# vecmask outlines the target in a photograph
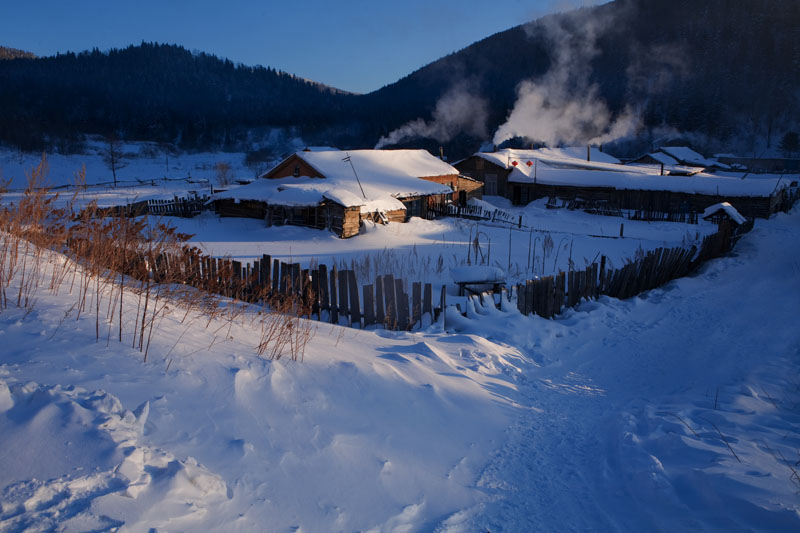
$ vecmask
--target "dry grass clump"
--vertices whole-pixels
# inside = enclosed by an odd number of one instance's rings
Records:
[[[139,350],[147,361],[153,334],[163,319],[175,309],[184,309],[180,323],[188,327],[200,316],[208,317],[208,325],[221,318],[229,327],[249,309],[246,303],[233,301],[221,306],[220,295],[270,303],[266,311],[257,314],[262,334],[256,352],[276,360],[287,353],[293,360],[302,359],[306,344],[314,334],[311,327],[298,317],[310,314],[303,297],[276,299],[265,288],[258,294],[245,294],[243,279],[232,274],[230,261],[221,261],[219,271],[201,273],[201,266],[212,262],[186,243],[191,235],[182,234],[158,219],[125,217],[91,203],[76,212],[76,196],[68,199],[63,207],[57,207],[59,196],[51,193],[44,185],[48,170],[45,156],[28,174],[28,187],[17,204],[10,203],[0,208],[0,312],[12,305],[31,312],[35,306],[37,291],[44,286],[54,295],[67,288],[75,301],[61,323],[74,315],[76,320],[87,314],[94,314],[96,340],[104,335],[108,344],[113,333],[120,343],[127,334],[132,347]],[[85,183],[85,169],[75,176],[76,184]],[[126,298],[135,299],[135,305],[124,306]],[[124,315],[135,309],[134,317]],[[196,317],[187,323],[189,315]]]
[[[275,298],[270,303],[270,311],[260,316],[260,341],[256,349],[259,356],[265,355],[271,360],[277,360],[284,356],[288,356],[292,361],[303,360],[306,346],[313,336],[315,332],[312,321],[301,318],[310,315],[312,308],[306,303],[310,300],[299,297]]]

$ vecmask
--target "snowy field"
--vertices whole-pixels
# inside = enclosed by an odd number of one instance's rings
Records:
[[[75,317],[76,292],[67,285],[55,295],[42,286],[29,310],[12,306],[0,312],[0,531],[103,531],[117,528],[134,531],[795,531],[800,529],[800,327],[800,209],[758,222],[730,256],[707,263],[698,273],[624,302],[606,297],[567,310],[554,320],[520,316],[516,311],[468,306],[468,318],[449,308],[446,321],[409,334],[317,324],[302,362],[264,360],[255,354],[259,338],[252,309],[232,321],[189,315],[176,306],[155,330],[146,364],[128,334],[117,343],[110,323],[102,323],[99,343],[93,313]],[[570,252],[577,267],[601,253],[618,265],[641,250],[685,244],[714,230],[713,226],[636,222],[534,206],[517,208],[535,230],[520,231],[450,220],[368,227],[363,235],[344,241],[322,231],[290,227],[265,228],[261,221],[221,219],[211,214],[175,222],[207,251],[246,260],[267,253],[304,262],[361,261],[368,255],[423,279],[447,281],[447,269],[466,260],[467,243],[478,230],[481,252],[506,271],[511,233],[511,276],[548,274],[567,265]],[[543,265],[530,267],[529,243],[549,235],[554,244]],[[125,316],[133,320],[137,300],[131,296]],[[12,295],[21,280],[16,278],[7,290]]]
[[[214,181],[217,175],[215,167],[219,162],[230,165],[230,174],[235,179],[252,179],[256,177],[256,169],[245,166],[245,153],[187,153],[173,154],[152,143],[130,143],[120,146],[120,152],[124,155],[121,159],[116,172],[119,186],[138,185],[159,180],[178,180],[189,179]],[[108,145],[98,141],[88,142],[86,153],[67,155],[47,152],[46,157],[50,170],[46,184],[53,187],[73,184],[77,173],[85,166],[85,183],[90,186],[113,185],[113,176],[111,168],[104,160],[103,155]],[[41,161],[42,154],[31,153],[0,149],[0,181],[10,181],[8,188],[22,190],[27,186],[26,174]]]

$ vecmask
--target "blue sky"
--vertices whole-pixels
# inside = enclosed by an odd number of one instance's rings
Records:
[[[177,44],[250,65],[266,65],[353,92],[368,92],[395,81],[430,62],[488,36],[550,12],[599,1],[585,0],[406,0],[395,2],[368,0],[247,1],[243,0],[143,0],[123,2],[112,0],[31,0],[24,2],[2,1],[0,24],[0,45],[28,50],[38,55],[51,55],[59,52],[117,48],[146,41]]]

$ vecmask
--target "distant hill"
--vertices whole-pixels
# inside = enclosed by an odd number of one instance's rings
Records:
[[[613,116],[631,108],[652,136],[685,131],[694,141],[709,138],[747,146],[757,137],[770,137],[774,145],[779,132],[800,126],[800,2],[793,0],[618,0],[612,3],[550,16],[498,33],[437,61],[364,98],[378,107],[392,101],[392,117],[394,124],[432,116],[438,99],[460,83],[486,102],[487,126],[490,135],[504,122],[517,101],[519,84],[527,79],[542,83],[552,93],[566,93],[578,100],[595,88],[594,100],[604,102]]]
[[[223,147],[244,139],[249,128],[276,126],[301,129],[313,125],[325,125],[348,96],[343,92],[269,68],[243,66],[203,53],[194,54],[179,46],[144,43],[119,50],[59,54],[42,58],[0,62],[0,99],[4,104],[0,109],[0,140],[25,148],[39,148],[44,140],[69,138],[79,133],[113,134],[128,138],[178,143],[187,148]]]
[[[16,59],[19,58],[33,59],[36,57],[33,53],[13,48],[5,47],[0,45],[0,60]]]
[[[642,150],[663,138],[682,135],[698,148],[715,149],[718,145],[747,151],[768,140],[775,145],[785,131],[800,129],[800,1],[792,0],[619,0],[606,4],[548,16],[486,38],[430,64],[392,84],[366,95],[353,95],[264,67],[247,67],[203,53],[195,54],[175,45],[145,44],[105,53],[94,51],[50,57],[0,62],[0,141],[29,149],[65,141],[81,133],[117,134],[129,138],[178,143],[187,148],[246,148],[255,137],[263,141],[274,127],[288,136],[300,136],[310,144],[368,148],[379,142],[388,146],[444,147],[450,156],[465,155],[487,141],[606,142],[634,133]]]

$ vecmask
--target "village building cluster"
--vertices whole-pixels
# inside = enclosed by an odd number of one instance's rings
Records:
[[[612,210],[634,210],[664,213],[702,213],[708,208],[724,202],[746,218],[769,217],[797,195],[797,177],[785,179],[781,176],[743,173],[740,165],[707,158],[687,147],[666,147],[625,162],[603,152],[600,147],[590,147],[507,149],[476,153],[452,165],[424,150],[361,150],[343,151],[330,148],[308,149],[290,154],[253,183],[217,193],[212,197],[215,209],[220,216],[262,218],[269,225],[290,224],[330,230],[343,239],[357,235],[365,220],[381,224],[407,221],[412,217],[430,218],[442,205],[452,203],[463,206],[471,199],[485,195],[506,197],[515,205],[524,205],[540,198],[576,202],[580,205],[603,205]]]
[[[790,189],[797,187],[797,177],[786,179],[782,176],[758,174],[748,175],[716,160],[708,159],[687,147],[667,147],[625,163],[603,152],[597,147],[570,147],[566,148],[544,148],[527,150],[507,149],[491,152],[479,152],[454,164],[460,173],[484,183],[484,194],[507,197],[514,205],[523,205],[541,198],[579,199],[584,202],[609,205],[619,209],[672,213],[702,213],[708,206],[727,201],[746,217],[768,217],[784,207]]]

